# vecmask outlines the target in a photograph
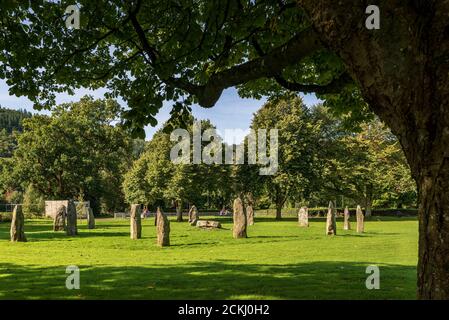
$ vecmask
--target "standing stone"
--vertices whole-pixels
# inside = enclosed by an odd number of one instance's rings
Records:
[[[247,221],[248,225],[254,225],[254,210],[252,205],[248,205],[246,208],[247,217]]]
[[[236,238],[247,238],[247,232],[246,230],[247,226],[247,222],[246,211],[242,201],[240,197],[234,200],[233,207],[233,237]]]
[[[204,220],[198,220],[196,226],[200,228],[211,229],[217,228],[221,228],[222,227],[220,222],[216,221]]]
[[[333,201],[330,201],[329,204],[326,222],[326,234],[329,235],[335,235],[337,234],[336,229],[336,210],[335,205]]]
[[[74,236],[78,234],[77,227],[77,214],[76,207],[73,200],[68,201],[67,214],[67,221],[66,232],[68,236]]]
[[[170,223],[167,217],[158,206],[156,216],[157,214],[157,244],[162,247],[163,246],[170,246],[169,233],[170,235]]]
[[[26,242],[27,240],[24,231],[24,216],[22,210],[22,205],[16,205],[14,208],[12,218],[10,233],[10,238],[12,242]]]
[[[308,216],[308,208],[306,207],[301,207],[298,214],[298,222],[300,227],[309,227]]]
[[[131,206],[130,221],[130,235],[131,239],[140,239],[141,237],[141,228],[142,230],[141,221],[141,205],[139,204],[132,204]]]
[[[53,231],[64,231],[66,228],[66,207],[63,205],[62,205],[58,207],[54,220],[53,227]]]
[[[195,205],[194,205],[190,208],[189,213],[189,221],[190,225],[195,226],[196,226],[197,221],[199,220],[199,216],[198,211]]]
[[[250,193],[247,197],[247,204],[246,208],[247,224],[250,225],[254,225],[254,210],[253,206],[254,204],[254,200],[252,194]]]
[[[95,229],[95,217],[94,217],[92,208],[88,207],[90,208],[86,208],[87,213],[87,217],[88,229]]]
[[[359,233],[363,233],[364,231],[364,216],[361,208],[359,204],[357,207],[356,214],[357,223],[356,232]]]
[[[350,220],[350,215],[348,207],[345,207],[344,212],[344,225],[343,229],[345,230],[349,230],[351,229],[350,227],[350,223],[349,218]]]

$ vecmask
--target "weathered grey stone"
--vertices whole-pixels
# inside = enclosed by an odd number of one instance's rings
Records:
[[[142,228],[141,223],[141,205],[139,204],[132,204],[131,206],[130,221],[130,238],[133,239],[140,239],[141,237],[141,232]]]
[[[10,234],[10,238],[12,242],[26,242],[27,240],[24,231],[24,216],[22,210],[22,205],[16,205],[13,210],[11,225]]]
[[[189,211],[189,221],[190,225],[195,226],[197,221],[199,220],[199,214],[197,209],[195,205],[192,205],[192,206]]]
[[[156,216],[157,214],[157,244],[160,246],[170,246],[170,241],[169,237],[170,231],[170,222],[167,217],[158,206]]]
[[[247,204],[246,208],[247,224],[250,225],[254,225],[254,198],[252,193],[251,192],[247,194],[246,200]]]
[[[234,200],[233,207],[233,237],[236,238],[247,238],[247,220],[245,207],[241,198],[239,197]]]
[[[350,223],[349,218],[350,220],[350,215],[348,207],[345,207],[344,212],[344,225],[343,229],[345,230],[349,230],[351,229],[350,227]]]
[[[205,220],[198,220],[196,224],[197,227],[204,228],[211,228],[209,229],[216,228],[221,228],[221,223],[217,221]]]
[[[301,207],[298,214],[298,223],[300,227],[309,227],[308,216],[308,208],[306,207]]]
[[[61,205],[56,211],[53,224],[53,230],[56,231],[64,231],[66,228],[66,207],[63,205]]]
[[[66,231],[67,235],[72,236],[74,236],[78,234],[77,227],[77,214],[76,207],[73,200],[68,201],[67,214],[67,220]]]
[[[95,229],[95,219],[92,208],[88,207],[90,208],[86,208],[87,212],[87,219],[88,229]]]
[[[330,201],[329,204],[326,222],[326,234],[329,235],[335,235],[337,234],[336,227],[336,210],[335,205],[333,201]]]
[[[357,221],[356,232],[359,233],[363,233],[364,231],[364,216],[361,208],[360,205],[358,205],[356,211],[356,217]]]

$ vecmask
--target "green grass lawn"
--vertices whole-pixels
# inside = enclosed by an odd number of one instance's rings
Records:
[[[155,245],[156,232],[152,217],[143,221],[143,238],[139,240],[129,240],[129,220],[97,219],[97,230],[87,230],[85,220],[79,224],[79,237],[67,237],[63,232],[52,232],[52,222],[47,220],[27,220],[25,227],[28,243],[9,243],[9,223],[0,223],[0,299],[245,299],[415,299],[418,225],[415,218],[374,218],[365,225],[366,233],[361,235],[352,230],[343,232],[341,219],[337,221],[338,235],[333,237],[325,236],[325,220],[321,218],[310,219],[310,228],[299,228],[294,218],[288,218],[279,222],[270,217],[256,218],[256,225],[248,227],[248,239],[232,239],[232,220],[228,217],[212,217],[222,222],[223,230],[201,230],[190,226],[187,222],[179,223],[171,221],[171,247],[160,248]],[[380,290],[369,290],[365,288],[366,267],[372,263],[380,267]],[[65,270],[68,265],[76,265],[80,268],[81,290],[68,290],[65,286],[66,275]]]

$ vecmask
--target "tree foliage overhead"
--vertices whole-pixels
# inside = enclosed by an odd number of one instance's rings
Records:
[[[7,78],[11,93],[26,96],[36,103],[37,108],[53,103],[56,92],[71,91],[80,86],[92,88],[108,87],[112,96],[122,96],[130,108],[126,114],[135,133],[143,135],[142,126],[156,123],[155,116],[165,100],[175,101],[173,115],[183,114],[194,101],[205,107],[213,106],[225,88],[240,85],[239,89],[242,96],[258,96],[292,89],[306,92],[335,93],[352,82],[338,58],[322,45],[312,30],[303,10],[293,2],[215,0],[201,2],[189,0],[175,1],[80,1],[81,27],[77,30],[67,30],[62,15],[69,2],[64,0],[59,4],[38,1],[18,3],[8,0],[1,10],[0,30],[0,47],[8,53],[1,56],[0,78]],[[22,67],[19,73],[16,66]]]

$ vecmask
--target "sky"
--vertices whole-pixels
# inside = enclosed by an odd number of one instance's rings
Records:
[[[223,92],[222,96],[213,108],[203,108],[197,105],[192,106],[192,112],[195,118],[200,119],[209,119],[216,127],[219,134],[222,135],[227,143],[240,143],[243,139],[245,131],[249,130],[250,123],[254,113],[263,105],[266,100],[246,99],[239,97],[235,88],[229,88]],[[0,80],[0,106],[13,109],[25,109],[34,113],[42,113],[49,114],[49,111],[38,111],[33,109],[32,102],[25,97],[17,97],[9,94],[8,90],[8,86],[4,80]],[[84,95],[89,94],[96,98],[103,98],[106,91],[102,89],[93,91],[85,89],[80,89],[75,91],[75,95],[71,96],[63,93],[57,95],[57,104],[66,102],[77,101]],[[146,136],[146,140],[150,140],[153,135],[169,117],[169,113],[171,109],[171,104],[167,102],[163,106],[157,115],[158,125],[155,127],[148,126],[145,128]],[[319,102],[314,94],[302,95],[306,105],[310,106]],[[240,130],[234,137],[231,135],[224,135],[225,131],[233,130],[236,129]],[[118,98],[119,103],[126,108],[126,102]]]

